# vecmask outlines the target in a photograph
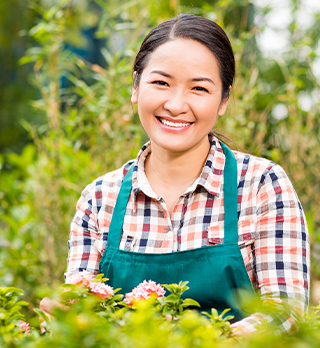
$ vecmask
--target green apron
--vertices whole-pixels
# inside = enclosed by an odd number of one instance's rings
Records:
[[[234,320],[239,320],[245,316],[239,305],[236,289],[244,289],[255,294],[251,282],[245,267],[238,243],[237,181],[237,164],[234,155],[225,145],[221,143],[226,159],[224,174],[224,204],[225,210],[224,233],[224,244],[208,246],[189,250],[169,253],[146,253],[118,250],[122,234],[122,228],[128,200],[132,189],[132,180],[133,164],[125,177],[121,187],[114,211],[108,235],[107,246],[99,265],[100,272],[109,279],[107,283],[114,288],[121,288],[121,293],[127,293],[144,280],[152,280],[161,284],[179,283],[179,281],[189,281],[189,290],[183,295],[199,302],[201,306],[201,311],[211,312],[211,308],[216,308],[220,314],[225,308],[231,308],[230,314],[235,316]]]

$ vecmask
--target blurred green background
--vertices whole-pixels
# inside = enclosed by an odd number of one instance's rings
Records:
[[[62,281],[66,265],[69,224],[82,189],[95,178],[122,165],[127,160],[135,157],[140,147],[147,138],[139,122],[138,116],[130,102],[133,60],[144,36],[155,25],[182,12],[191,13],[212,19],[225,29],[232,43],[236,57],[237,75],[226,115],[219,120],[215,130],[229,137],[252,154],[269,158],[280,164],[290,177],[306,212],[312,248],[312,265],[313,303],[320,300],[318,281],[320,277],[320,150],[320,8],[315,6],[317,1],[286,0],[280,3],[274,2],[239,0],[136,0],[130,1],[116,0],[61,0],[0,0],[0,11],[0,285],[5,286],[16,286],[25,290],[27,300],[36,305],[42,295],[41,288],[49,288]]]

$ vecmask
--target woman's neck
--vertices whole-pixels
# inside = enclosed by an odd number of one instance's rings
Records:
[[[168,189],[173,187],[186,189],[199,177],[201,173],[210,149],[210,143],[209,140],[197,148],[192,149],[187,152],[179,153],[167,151],[165,149],[157,147],[157,145],[151,143],[151,152],[149,156],[147,156],[145,164],[145,172],[151,186],[156,193],[162,197],[161,188]]]

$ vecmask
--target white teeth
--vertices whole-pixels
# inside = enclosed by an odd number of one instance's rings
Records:
[[[173,127],[185,127],[190,125],[191,123],[174,122],[173,122],[163,119],[159,118],[161,119],[159,119],[162,124]]]

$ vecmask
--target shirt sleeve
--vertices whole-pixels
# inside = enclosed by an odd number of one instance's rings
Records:
[[[273,302],[279,307],[282,303],[283,310],[273,314],[255,313],[232,325],[243,333],[255,331],[257,325],[264,320],[277,327],[282,331],[290,331],[295,324],[295,318],[307,310],[309,294],[310,274],[310,249],[306,219],[301,205],[291,183],[283,169],[279,165],[271,164],[264,172],[259,183],[257,198],[256,227],[253,255],[253,265],[257,288],[263,302]]]
[[[65,273],[65,281],[67,284],[71,276],[85,270],[95,275],[99,273],[99,262],[101,258],[101,254],[96,247],[101,238],[101,233],[98,232],[97,219],[97,209],[94,204],[95,198],[93,193],[94,183],[87,186],[83,191],[80,198],[77,203],[75,216],[72,220],[70,228],[70,237],[68,242],[69,252],[67,261],[68,263],[67,270]]]

